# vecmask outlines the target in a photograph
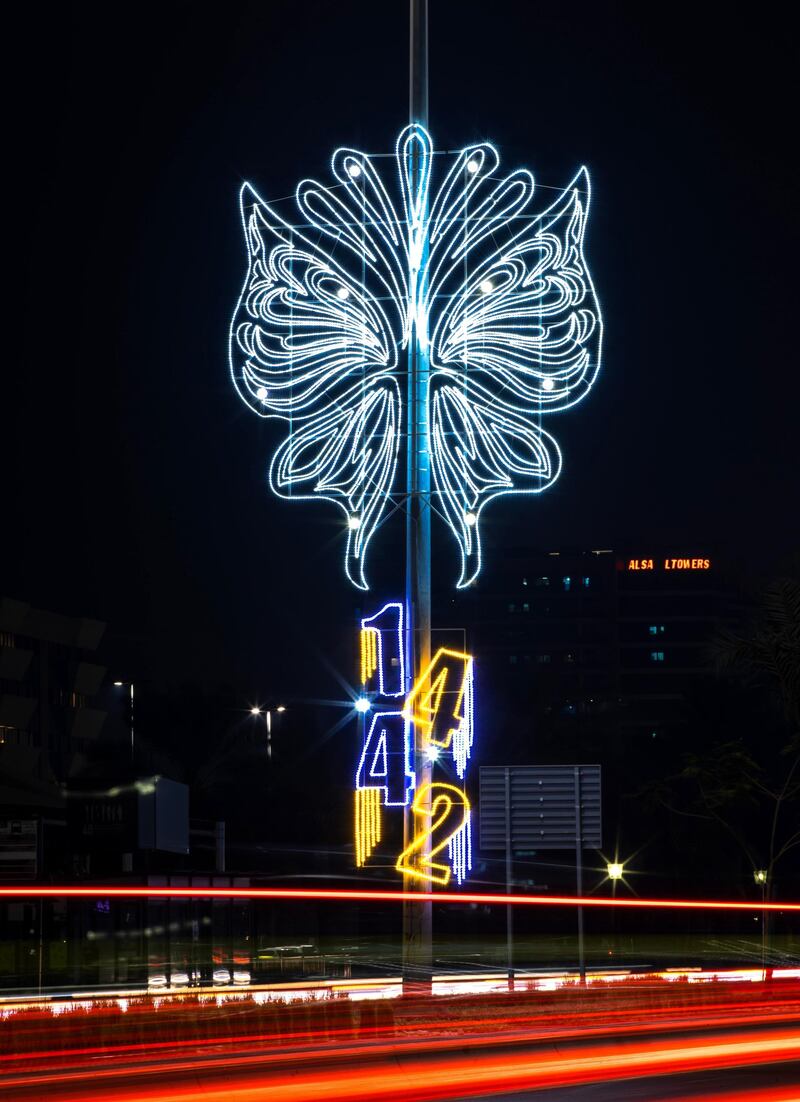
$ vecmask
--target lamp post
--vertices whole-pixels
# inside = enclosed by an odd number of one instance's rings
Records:
[[[765,907],[769,877],[767,869],[755,869],[753,873],[755,883],[760,886],[761,890],[762,903],[761,928],[761,956],[762,970],[766,979],[767,936],[768,937],[767,925],[768,921],[768,914]]]
[[[283,714],[286,710],[285,705],[279,704],[274,709],[271,707],[263,710],[258,706],[251,707],[250,712],[255,717],[264,714],[265,718],[266,742],[266,756],[269,761],[272,757],[272,714],[273,710],[279,714]]]
[[[135,745],[134,720],[134,700],[135,696],[134,683],[131,681],[115,680],[113,685],[118,688],[125,687],[129,689],[129,717],[130,739],[130,748],[131,760],[134,761]]]
[[[618,883],[625,883],[625,864],[615,856],[615,860],[606,862],[606,873],[607,879],[612,883],[612,895],[616,897]],[[611,927],[614,947],[612,951],[615,952],[617,948],[617,916],[616,911],[612,911],[611,918]]]

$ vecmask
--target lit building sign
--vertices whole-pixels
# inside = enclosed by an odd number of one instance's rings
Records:
[[[627,560],[626,571],[702,571],[711,569],[711,560],[707,558],[666,558],[662,559],[646,558],[639,559],[634,558]]]
[[[378,710],[365,716],[362,746],[355,778],[355,864],[365,865],[383,839],[382,815],[385,809],[411,807],[414,830],[410,843],[396,858],[395,868],[404,875],[445,886],[453,875],[460,884],[472,868],[471,805],[465,790],[455,783],[435,781],[416,791],[411,750],[415,733],[419,733],[422,752],[441,768],[451,769],[463,781],[473,745],[473,658],[465,653],[441,647],[418,678],[399,709],[396,688],[402,685],[402,604],[392,602],[360,623],[360,661],[363,692],[370,692]],[[381,697],[391,706],[383,711]]]

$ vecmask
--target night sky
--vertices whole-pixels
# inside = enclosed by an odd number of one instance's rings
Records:
[[[246,268],[236,194],[246,178],[269,200],[288,195],[304,175],[326,180],[329,155],[338,144],[388,151],[407,118],[407,5],[404,0],[326,3],[276,1],[252,4],[66,5],[19,14],[7,48],[14,68],[5,178],[14,191],[4,210],[13,259],[5,267],[22,299],[8,311],[4,374],[2,593],[61,611],[109,621],[111,646],[154,679],[230,680],[248,690],[321,694],[332,692],[322,655],[342,653],[359,599],[342,572],[343,531],[338,509],[277,501],[266,488],[266,467],[282,428],[256,419],[235,395],[227,370],[227,328]],[[605,319],[604,370],[589,398],[551,423],[566,456],[561,481],[544,498],[498,505],[485,513],[489,577],[500,545],[558,546],[713,548],[767,573],[798,545],[797,181],[794,41],[769,6],[740,14],[733,5],[484,3],[432,0],[430,122],[440,149],[488,138],[498,145],[504,167],[528,166],[544,186],[563,187],[582,162],[591,168],[594,194],[586,248]],[[436,532],[437,585],[451,584],[457,553],[446,530]],[[400,533],[384,530],[372,546],[390,564]]]

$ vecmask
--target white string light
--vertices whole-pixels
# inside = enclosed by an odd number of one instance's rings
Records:
[[[332,157],[333,186],[302,180],[295,194],[302,229],[287,222],[246,183],[241,191],[241,216],[248,252],[248,271],[230,328],[230,367],[239,394],[256,414],[289,421],[289,434],[275,452],[269,470],[270,486],[282,497],[332,501],[343,510],[347,535],[346,572],[356,586],[368,589],[364,568],[368,545],[397,487],[400,439],[407,429],[399,376],[406,370],[402,354],[414,338],[429,355],[431,371],[428,402],[433,505],[452,530],[462,554],[458,586],[470,585],[480,570],[480,514],[489,502],[500,495],[540,493],[554,483],[562,467],[555,439],[541,428],[541,417],[568,409],[585,396],[599,372],[603,322],[583,251],[590,200],[589,175],[583,168],[545,211],[533,215],[534,179],[525,169],[498,177],[499,155],[489,142],[459,150],[435,187],[432,141],[426,129],[416,124],[402,131],[395,146],[395,178],[384,179],[379,156],[339,148]]]
[[[458,884],[462,883],[473,867],[472,852],[471,810],[465,812],[464,824],[457,833],[453,835],[448,844],[448,855],[451,868]]]

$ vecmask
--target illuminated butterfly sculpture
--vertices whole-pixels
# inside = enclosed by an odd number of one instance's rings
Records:
[[[230,368],[240,396],[259,415],[289,421],[289,434],[273,454],[268,481],[279,496],[331,500],[342,507],[348,519],[347,574],[356,587],[367,589],[364,567],[368,545],[398,489],[400,442],[405,431],[405,397],[409,342],[415,341],[431,366],[427,406],[432,487],[431,506],[451,528],[461,550],[460,588],[469,584],[480,570],[479,513],[493,498],[508,493],[541,493],[559,477],[562,456],[554,438],[540,426],[543,418],[576,404],[590,388],[599,371],[602,320],[584,255],[584,236],[590,201],[590,178],[584,168],[544,211],[533,215],[534,177],[525,169],[498,175],[499,155],[490,143],[475,144],[453,155],[434,154],[428,131],[416,124],[400,132],[393,161],[342,147],[333,154],[331,186],[304,179],[296,188],[297,224],[285,220],[246,183],[241,190],[241,213],[250,264],[230,330]]]

